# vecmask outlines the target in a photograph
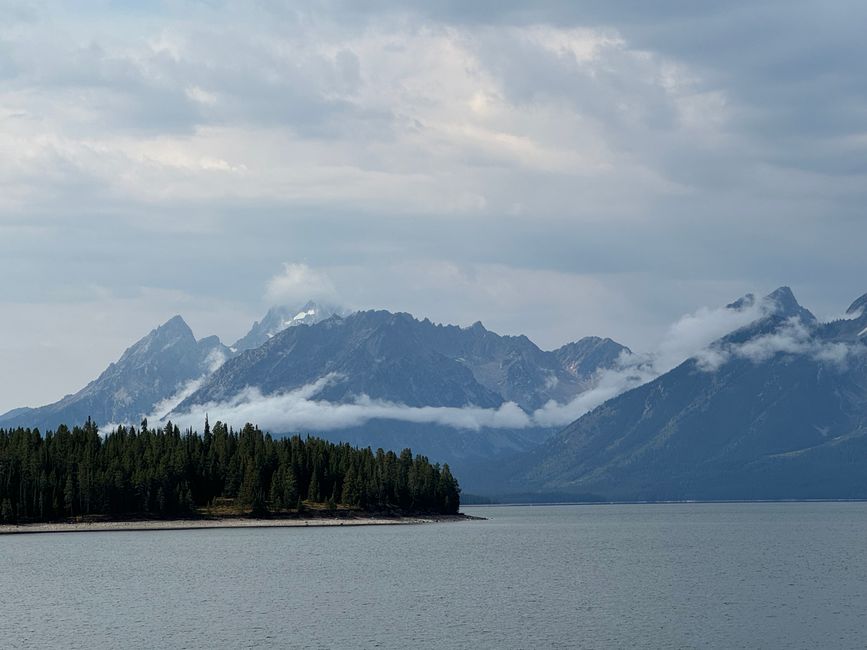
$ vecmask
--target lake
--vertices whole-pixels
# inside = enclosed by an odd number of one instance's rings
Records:
[[[468,507],[464,511],[490,520],[410,526],[208,530],[20,535],[0,537],[0,647],[94,647],[503,648],[708,647],[731,648],[866,647],[867,636],[867,503],[759,503],[755,504],[697,504]]]

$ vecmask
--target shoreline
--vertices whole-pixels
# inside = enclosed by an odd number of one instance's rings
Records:
[[[126,520],[80,522],[45,522],[14,525],[0,524],[0,536],[7,535],[131,531],[151,531],[250,528],[340,527],[351,526],[412,525],[481,520],[481,517],[459,514],[457,515],[440,515],[347,517],[279,518],[260,519],[245,517],[237,517],[206,519]]]
[[[511,502],[507,501],[481,504],[470,503],[460,506],[465,508],[525,507],[572,506],[601,506],[624,505],[691,505],[714,504],[777,504],[800,503],[862,503],[867,502],[867,498],[794,498],[790,499],[726,499],[704,500],[700,499],[666,500],[578,501],[519,501]]]

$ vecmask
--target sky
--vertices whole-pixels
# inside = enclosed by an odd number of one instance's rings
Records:
[[[448,1],[162,2],[0,2],[0,410],[49,402],[80,388],[150,329],[180,312],[200,338],[214,333],[230,344],[273,304],[323,299],[352,308],[385,308],[466,326],[478,320],[501,334],[526,334],[547,350],[585,335],[609,336],[637,350],[657,347],[683,315],[787,284],[819,317],[834,317],[867,288],[862,254],[867,233],[867,40],[867,5],[861,2],[725,2]]]

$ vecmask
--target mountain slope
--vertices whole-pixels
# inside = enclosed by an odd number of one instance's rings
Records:
[[[709,368],[706,360],[692,358],[653,381],[614,398],[584,416],[509,468],[514,474],[506,479],[516,490],[531,484],[536,490],[597,494],[616,499],[718,499],[867,497],[867,348],[863,341],[867,318],[856,300],[849,319],[821,325],[810,312],[800,306],[785,286],[765,299],[774,308],[764,317],[711,345],[718,362]]]
[[[136,422],[144,415],[152,414],[157,405],[169,399],[190,383],[208,374],[231,355],[215,336],[197,341],[189,327],[180,316],[175,316],[130,347],[95,380],[79,391],[52,404],[36,408],[16,409],[0,417],[0,426],[29,426],[44,429],[53,428],[62,423],[70,425],[80,423],[89,417],[101,425],[116,422]]]

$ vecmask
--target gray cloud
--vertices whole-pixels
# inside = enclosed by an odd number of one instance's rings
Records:
[[[352,306],[401,308],[442,321],[483,322],[505,333],[525,332],[548,348],[585,334],[611,335],[636,348],[656,349],[673,317],[701,304],[722,303],[747,288],[790,284],[818,313],[835,313],[862,291],[861,244],[866,236],[867,87],[862,3],[751,2],[707,3],[509,2],[374,2],[137,4],[0,3],[0,147],[15,154],[0,158],[0,287],[11,345],[0,349],[0,366],[33,368],[33,378],[0,385],[0,409],[53,400],[105,365],[171,309],[189,313],[196,330],[233,339],[267,307],[265,285],[288,260],[329,276]],[[121,306],[128,312],[67,337],[36,321],[53,312],[80,319]],[[89,362],[68,351],[52,358],[43,345],[89,349]]]

